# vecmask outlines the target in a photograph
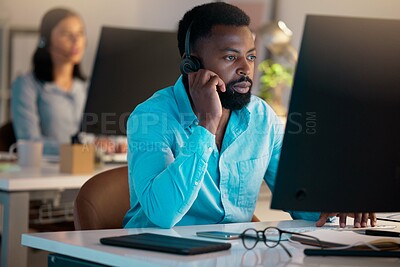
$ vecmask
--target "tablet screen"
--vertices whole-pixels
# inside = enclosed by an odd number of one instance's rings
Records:
[[[101,238],[100,243],[107,245],[119,246],[140,249],[157,251],[177,254],[186,255],[193,255],[230,249],[231,243],[207,241],[202,240],[185,238],[149,233],[141,233],[143,234],[138,234]]]

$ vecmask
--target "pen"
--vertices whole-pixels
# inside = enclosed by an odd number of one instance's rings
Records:
[[[400,237],[400,232],[396,232],[388,231],[378,230],[368,229],[366,230],[365,231],[365,235],[376,236],[396,237]]]

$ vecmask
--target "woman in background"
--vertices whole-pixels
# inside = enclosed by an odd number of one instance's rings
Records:
[[[87,91],[87,85],[80,69],[80,63],[86,47],[86,36],[83,22],[78,14],[68,9],[56,8],[47,12],[42,19],[40,29],[40,37],[38,46],[33,56],[33,71],[17,78],[12,85],[11,110],[14,129],[17,139],[34,140],[42,140],[44,144],[44,154],[58,155],[60,143],[70,143],[72,136],[78,133],[86,101]]]

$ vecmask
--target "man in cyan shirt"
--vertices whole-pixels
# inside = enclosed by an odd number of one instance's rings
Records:
[[[136,108],[129,118],[127,126],[129,183],[131,208],[125,216],[123,224],[125,228],[158,226],[168,228],[178,225],[208,224],[238,222],[248,222],[252,219],[261,183],[264,180],[273,192],[283,135],[283,126],[273,110],[261,99],[251,94],[254,73],[256,53],[253,35],[249,28],[250,19],[243,11],[236,7],[222,2],[216,2],[198,6],[187,12],[179,23],[178,36],[178,45],[183,61],[181,68],[182,75],[173,86],[161,90]],[[318,221],[320,213],[291,212],[292,217]],[[320,225],[324,224],[329,215],[325,214],[321,218]]]

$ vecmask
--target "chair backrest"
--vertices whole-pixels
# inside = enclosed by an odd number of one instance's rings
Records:
[[[74,210],[74,224],[76,230],[83,230],[106,229],[121,228],[123,219],[130,206],[130,199],[128,181],[128,175],[127,166],[124,166],[102,172],[89,179],[81,188],[75,201]]]
[[[0,127],[0,151],[8,151],[11,144],[15,143],[16,141],[16,139],[12,123],[11,120]]]

